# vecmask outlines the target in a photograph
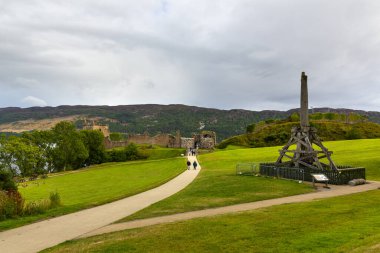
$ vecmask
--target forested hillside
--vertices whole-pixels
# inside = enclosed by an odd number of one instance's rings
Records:
[[[368,121],[366,117],[353,113],[349,115],[333,113],[318,113],[310,115],[310,125],[317,129],[317,135],[325,141],[341,140],[362,139],[380,138],[380,124]],[[291,131],[292,127],[299,126],[299,118],[298,114],[294,113],[286,119],[282,120],[268,120],[260,122],[256,124],[252,124],[247,127],[247,133],[229,138],[223,141],[219,144],[219,148],[225,148],[230,145],[253,147],[275,146],[285,144],[290,138]]]
[[[190,136],[202,129],[215,131],[219,141],[229,137],[245,133],[246,127],[250,124],[269,119],[283,119],[289,116],[296,111],[296,109],[285,111],[252,111],[236,109],[234,110],[223,110],[182,105],[132,105],[110,106],[69,106],[47,107],[17,108],[4,108],[0,109],[0,124],[8,124],[11,128],[17,126],[18,122],[28,120],[32,121],[64,117],[75,116],[75,123],[79,128],[83,122],[82,118],[95,118],[102,123],[109,124],[111,131],[130,133],[142,133],[147,132],[152,135],[159,133],[175,133],[176,130],[180,130],[183,136]],[[373,112],[357,111],[346,109],[314,108],[313,112],[338,112],[344,114],[354,112],[361,115],[365,115],[371,121],[380,123],[380,112]]]

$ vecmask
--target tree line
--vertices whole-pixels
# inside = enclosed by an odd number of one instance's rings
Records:
[[[122,161],[140,159],[136,145],[131,144],[123,150],[106,152],[104,144],[104,136],[100,131],[92,130],[85,130],[77,131],[76,127],[70,122],[63,121],[59,123],[51,130],[26,132],[19,136],[6,136],[4,135],[0,137],[0,171],[11,173],[14,176],[26,177],[69,170],[73,170],[95,164],[117,160]],[[115,152],[122,153],[122,158],[119,157]]]

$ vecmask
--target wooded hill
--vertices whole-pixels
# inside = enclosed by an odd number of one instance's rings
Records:
[[[361,115],[352,113],[348,115],[347,114],[329,113],[318,113],[310,115],[310,125],[316,128],[318,136],[325,141],[340,140],[363,139],[380,138],[380,124],[368,121],[366,117]],[[230,145],[252,147],[276,146],[285,144],[290,138],[291,128],[295,126],[299,126],[299,117],[297,113],[294,113],[285,120],[270,120],[262,121],[256,124],[252,124],[247,127],[247,133],[229,138],[221,142],[218,146],[220,148],[225,148]]]
[[[161,105],[150,104],[146,105],[97,106],[69,106],[47,107],[15,108],[0,108],[0,124],[11,123],[11,127],[16,126],[20,121],[50,119],[72,116],[95,118],[101,123],[105,123],[109,125],[112,132],[134,133],[142,133],[147,132],[152,135],[159,133],[170,133],[174,134],[176,130],[180,130],[183,136],[190,136],[194,133],[198,133],[200,129],[216,131],[218,140],[219,141],[232,136],[245,133],[246,127],[250,124],[269,119],[283,119],[289,116],[296,111],[296,109],[285,111],[252,111],[236,109],[234,110],[222,110],[182,105]],[[369,121],[380,123],[380,112],[370,112],[345,109],[313,108],[313,112],[337,112],[342,114],[355,113],[362,115],[366,115]],[[74,123],[79,127],[83,124],[82,120],[77,118]]]

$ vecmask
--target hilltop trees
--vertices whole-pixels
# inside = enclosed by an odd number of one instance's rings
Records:
[[[58,171],[76,169],[93,164],[98,164],[105,161],[105,149],[103,141],[104,137],[99,131],[91,130],[87,130],[77,131],[74,125],[69,122],[59,122],[52,130],[27,132],[18,137],[14,136],[7,137],[3,136],[0,139],[0,172],[10,173],[14,176],[28,177]]]

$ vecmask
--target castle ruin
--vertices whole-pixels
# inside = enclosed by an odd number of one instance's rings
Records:
[[[87,120],[84,120],[83,130],[96,130],[102,132],[105,138],[109,138],[110,136],[109,126],[107,125],[101,125],[97,123],[95,123],[95,121],[90,122],[92,123],[87,122]]]
[[[128,135],[127,139],[122,141],[112,141],[110,138],[110,133],[108,125],[102,125],[96,124],[93,120],[92,124],[87,124],[86,120],[85,122],[83,129],[90,130],[98,130],[102,132],[105,138],[104,141],[106,149],[110,149],[118,147],[124,147],[131,143],[142,145],[155,145],[163,147],[174,148],[185,148],[187,149],[192,148],[209,149],[213,149],[216,145],[216,133],[212,131],[203,131],[198,134],[194,134],[191,138],[182,137],[179,130],[176,133],[176,135],[161,133],[151,137],[148,133],[140,134],[134,134]]]

